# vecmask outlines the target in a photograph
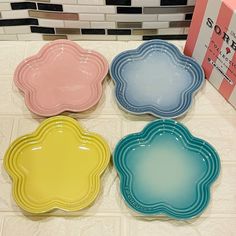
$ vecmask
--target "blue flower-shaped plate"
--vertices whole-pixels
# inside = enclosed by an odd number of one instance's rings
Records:
[[[151,40],[143,44],[135,50],[131,50],[125,51],[116,56],[112,62],[110,69],[110,74],[115,83],[115,94],[118,104],[126,111],[136,114],[151,114],[157,117],[168,118],[176,118],[186,113],[191,106],[194,94],[200,89],[204,82],[204,72],[198,63],[193,59],[182,54],[177,47],[167,42],[160,40]]]
[[[148,124],[142,132],[129,135],[122,139],[117,145],[114,152],[113,159],[114,164],[120,176],[120,187],[122,196],[129,207],[138,212],[145,215],[165,215],[172,218],[179,219],[189,219],[199,215],[208,205],[210,198],[210,187],[219,174],[220,168],[220,161],[217,153],[213,147],[205,141],[191,135],[187,128],[181,124],[172,120],[158,120]]]

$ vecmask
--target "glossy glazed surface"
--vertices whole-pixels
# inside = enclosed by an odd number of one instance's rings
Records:
[[[164,220],[158,217],[153,220],[147,220],[147,215],[143,216],[128,209],[121,198],[119,187],[120,181],[114,168],[110,165],[102,177],[102,189],[92,207],[81,211],[69,213],[57,211],[35,218],[23,216],[11,196],[11,181],[2,166],[0,174],[0,213],[2,225],[1,233],[5,236],[33,235],[42,236],[46,234],[60,236],[77,236],[81,235],[86,236],[119,236],[123,235],[136,236],[224,236],[234,235],[236,231],[236,203],[235,199],[236,187],[236,114],[235,110],[207,80],[196,98],[196,102],[185,118],[181,120],[195,136],[203,138],[214,145],[220,156],[222,166],[220,175],[217,181],[213,186],[210,204],[200,217],[189,221]],[[39,124],[26,108],[21,94],[17,92],[12,84],[12,76],[16,65],[22,61],[24,53],[35,52],[36,48],[44,45],[46,41],[1,41],[1,54],[2,61],[0,70],[2,98],[0,102],[1,134],[0,151],[2,159],[10,140],[33,131]],[[128,114],[124,115],[114,102],[113,92],[114,86],[112,81],[104,79],[105,96],[93,112],[84,119],[79,119],[80,123],[90,131],[94,131],[102,135],[109,142],[112,149],[122,136],[136,132],[140,132],[143,128],[153,117],[143,119],[139,117],[134,121],[133,115]],[[109,61],[122,51],[136,48],[143,42],[133,41],[128,42],[122,41],[82,41],[78,43],[84,48],[89,48],[100,51]],[[185,41],[170,41],[180,48],[184,47]],[[136,216],[131,216],[131,211]]]
[[[174,218],[181,219],[191,218],[200,214],[206,207],[210,198],[210,186],[215,180],[219,173],[220,167],[220,163],[218,155],[212,146],[203,140],[193,137],[189,132],[186,127],[172,120],[157,120],[147,125],[142,132],[129,135],[119,142],[114,152],[114,164],[120,176],[121,192],[127,204],[135,210],[143,214],[153,215],[164,214]]]
[[[20,63],[15,72],[14,79],[16,85],[24,94],[26,104],[30,111],[41,116],[53,116],[61,113],[65,111],[80,112],[87,110],[96,104],[99,100],[102,94],[102,82],[108,71],[108,64],[105,58],[97,52],[83,49],[77,44],[68,40],[56,40],[46,45],[34,56],[26,59],[21,63]]]
[[[63,210],[72,211],[79,210],[91,204],[95,199],[100,189],[100,176],[108,165],[110,157],[110,153],[107,143],[98,135],[84,131],[74,119],[68,117],[58,116],[44,121],[34,133],[18,138],[9,148],[4,159],[5,168],[13,181],[13,195],[18,205],[25,210],[32,213],[43,213],[58,208]]]
[[[116,85],[115,90],[116,98],[121,107],[130,112],[137,114],[149,113],[155,116],[160,117],[173,118],[183,115],[189,108],[192,102],[194,93],[200,88],[204,81],[204,76],[203,71],[199,65],[192,59],[181,54],[179,50],[173,45],[164,41],[158,40],[153,40],[143,44],[136,49],[123,52],[116,57],[111,64],[110,73]]]

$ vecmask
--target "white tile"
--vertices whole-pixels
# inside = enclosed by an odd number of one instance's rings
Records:
[[[13,41],[17,40],[17,36],[16,35],[2,34],[0,36],[0,41]]]
[[[26,45],[25,42],[1,42],[0,45],[0,75],[4,75],[0,81],[6,85],[1,85],[7,87],[3,89],[6,90],[11,86],[12,82],[12,76],[17,65],[24,57],[25,49]],[[17,37],[13,35],[9,35],[9,37],[14,36],[12,37]],[[0,37],[1,39],[1,34]]]
[[[11,8],[10,3],[4,2],[2,3],[0,3],[0,11],[11,10]]]
[[[78,4],[83,5],[105,5],[105,0],[77,0],[78,2]]]
[[[55,3],[66,4],[66,5],[71,4],[88,5],[105,5],[105,1],[104,3],[105,0],[51,0],[51,3]]]
[[[23,34],[27,34],[31,33],[31,31],[30,26],[6,26],[8,27],[4,27],[4,30],[6,34],[19,34],[17,33]]]
[[[115,6],[91,6],[75,5],[64,5],[63,8],[65,12],[69,12],[84,13],[115,13],[116,11],[116,10]]]
[[[51,0],[50,3],[51,3],[64,4],[62,3],[67,4],[77,4],[77,0]]]
[[[189,32],[189,28],[184,28],[184,34],[188,34]]]
[[[108,41],[112,40],[116,40],[116,36],[110,35],[68,35],[68,39],[73,40],[94,40],[92,41],[104,40]]]
[[[78,4],[83,5],[105,5],[105,0],[78,0]]]
[[[64,24],[65,28],[89,28],[90,26],[90,22],[88,21],[64,21]]]
[[[143,22],[143,28],[149,28],[151,29],[156,28],[160,29],[158,28],[168,28],[169,26],[169,22]]]
[[[118,35],[117,38],[117,40],[125,41],[129,41],[133,40],[134,41],[138,40],[142,40],[142,36],[140,35]]]
[[[103,14],[80,14],[79,16],[80,20],[91,21],[101,21],[105,20],[105,15]]]
[[[196,0],[188,0],[188,5],[195,5],[196,4]]]
[[[185,19],[185,14],[162,14],[158,15],[158,21],[181,21]]]
[[[15,11],[3,11],[1,12],[2,18],[7,19],[22,18],[27,18],[29,17],[28,10],[17,10]]]
[[[2,159],[5,154],[6,151],[9,145],[11,140],[12,130],[13,130],[14,118],[12,117],[0,117],[0,159]]]
[[[13,115],[14,114],[30,114],[30,113],[25,106],[23,96],[19,93],[13,93],[12,90],[12,84],[11,86],[12,81],[1,81],[0,79],[0,86],[5,89],[0,93],[0,115],[5,114]],[[14,65],[13,69],[14,72],[15,66]],[[13,65],[9,65],[10,68]]]
[[[28,34],[18,34],[17,36],[19,41],[20,40],[30,41],[33,40],[42,40],[42,35],[40,34],[34,33],[30,33]]]
[[[6,172],[3,166],[3,160],[0,160],[1,167],[0,180],[1,187],[0,198],[0,215],[2,216],[4,211],[13,212],[19,212],[20,210],[18,206],[16,204],[13,198],[12,193],[12,182],[10,178]]]
[[[1,1],[8,2],[13,2],[12,0],[3,0]],[[14,2],[21,2],[23,1],[21,0],[14,0]]]
[[[116,27],[116,23],[114,22],[91,22],[91,28],[115,28]]]
[[[236,146],[232,143],[235,141],[231,138],[234,137],[236,133],[236,117],[227,116],[219,118],[215,117],[213,121],[211,116],[207,117],[201,117],[187,116],[179,120],[184,123],[196,137],[202,138],[212,144],[220,155],[221,161],[235,161],[236,151]]]
[[[220,236],[224,235],[230,236],[234,236],[236,231],[236,226],[234,222],[236,221],[236,216],[230,217],[206,218],[201,218],[201,217],[191,221],[157,220],[147,220],[140,218],[142,217],[137,218],[131,217],[127,220],[128,222],[128,228],[129,236],[141,236],[145,235],[154,236],[158,235],[165,236],[173,235],[174,236],[184,236],[182,235],[191,236]]]
[[[53,235],[62,236],[68,235],[73,236],[81,235],[88,236],[100,236],[98,235],[106,236],[110,236],[112,235],[117,236],[121,236],[120,229],[120,217],[93,217],[95,216],[89,217],[66,218],[60,217],[42,218],[34,216],[29,218],[23,217],[8,216],[4,218],[2,226],[2,236],[13,236],[17,235],[20,236],[24,236],[28,235],[31,236],[35,235],[40,236],[49,236]]]
[[[25,53],[25,58],[28,57],[29,57],[39,52],[39,51],[42,47],[48,43],[47,41],[31,41],[33,42],[28,41],[26,44]]]
[[[200,90],[196,96],[195,101],[192,106],[188,113],[188,115],[193,115],[197,116],[208,115],[220,116],[223,114],[228,116],[229,115],[236,115],[235,110],[230,104],[226,102],[226,101],[220,93],[207,81],[204,87]]]
[[[157,15],[153,15],[149,14],[148,15],[136,14],[107,14],[106,16],[106,20],[109,21],[121,21],[119,22],[133,21],[137,22],[142,21],[155,21],[153,22],[157,21]]]
[[[0,34],[4,34],[4,32],[3,27],[0,27]]]
[[[170,35],[179,34],[183,34],[184,32],[184,28],[167,28],[165,29],[159,29],[158,32],[159,35]]]
[[[144,7],[142,6],[147,7],[153,7],[160,6],[160,0],[132,0],[132,6],[139,6]]]
[[[13,141],[21,136],[34,132],[39,125],[44,119],[42,117],[41,119],[39,118],[34,119],[28,118],[24,118],[20,117],[15,119],[15,124],[14,128],[12,132],[12,136],[11,141],[12,143]]]
[[[229,97],[229,102],[233,104],[233,106],[235,106],[236,108],[236,87],[231,94],[230,99]]]
[[[38,19],[39,23],[39,26],[44,27],[64,27],[64,21],[62,20],[58,20],[42,19]]]
[[[82,123],[83,127],[84,127],[90,131],[92,131],[101,134],[108,142],[110,147],[113,149],[118,141],[121,139],[122,135],[121,122],[119,119],[115,119],[116,116],[108,117],[110,116],[101,116],[94,119],[93,117],[84,119],[77,119]],[[106,124],[110,124],[111,123],[113,124],[111,128],[111,126],[106,126]]]

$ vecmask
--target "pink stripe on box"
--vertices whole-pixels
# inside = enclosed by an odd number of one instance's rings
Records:
[[[229,70],[234,71],[234,66],[233,68],[232,64],[231,64],[226,74],[230,79],[234,78],[234,84],[230,84],[227,80],[223,80],[223,81],[219,89],[220,93],[223,94],[226,99],[229,99],[235,87],[236,79],[236,78]],[[234,0],[228,0],[226,4],[228,6],[232,8],[232,9],[236,9],[236,1]],[[235,62],[236,60],[236,54],[235,52],[232,61]]]
[[[236,0],[227,0],[225,3],[226,5],[233,9],[236,9]]]
[[[222,3],[217,20],[216,25],[224,25],[224,27],[228,27],[231,21],[233,13],[224,3]],[[211,58],[215,63],[219,54],[219,52],[215,53],[215,55],[214,55],[208,50],[206,54],[203,62],[202,65],[205,70],[205,75],[209,80],[213,69],[213,65],[209,63],[208,58]],[[212,40],[217,44],[219,48],[222,48],[223,42],[222,37],[218,37],[220,36],[213,30],[213,33],[210,42],[210,46]]]
[[[208,1],[209,0],[198,0],[195,7],[196,8],[201,10],[195,11],[194,10],[193,19],[190,29],[188,33],[188,37],[186,45],[184,51],[185,55],[190,56],[192,56],[197,40],[201,27],[202,22],[204,17]]]

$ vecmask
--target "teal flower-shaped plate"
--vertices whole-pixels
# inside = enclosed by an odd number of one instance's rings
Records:
[[[220,171],[220,162],[218,154],[212,146],[205,141],[191,135],[187,128],[181,124],[172,120],[158,120],[148,124],[141,133],[132,134],[125,137],[116,146],[113,157],[114,164],[120,176],[120,183],[121,193],[126,203],[134,210],[142,214],[149,215],[166,215],[169,217],[179,219],[188,219],[199,215],[208,205],[210,198],[210,188],[212,184],[216,179]]]

